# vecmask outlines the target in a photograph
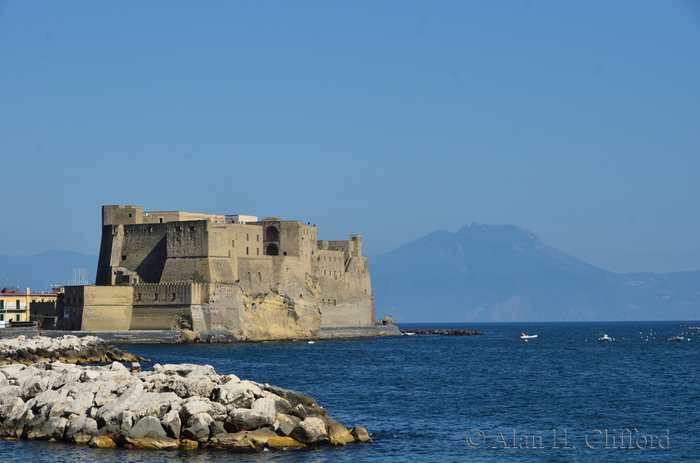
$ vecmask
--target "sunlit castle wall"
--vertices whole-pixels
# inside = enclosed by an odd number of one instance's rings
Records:
[[[103,233],[96,282],[101,286],[129,285],[134,287],[134,314],[130,325],[131,329],[226,329],[252,338],[273,339],[315,335],[321,327],[372,327],[371,292],[367,259],[361,255],[361,235],[351,235],[348,241],[316,241],[316,226],[269,217],[259,222],[244,222],[238,218],[256,219],[252,216],[217,215],[177,212],[143,212],[141,208],[130,206],[104,206],[103,211]]]

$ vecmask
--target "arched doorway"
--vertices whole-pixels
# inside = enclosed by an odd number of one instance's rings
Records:
[[[271,256],[278,256],[279,254],[279,249],[277,245],[275,244],[269,244],[265,249],[265,254]]]

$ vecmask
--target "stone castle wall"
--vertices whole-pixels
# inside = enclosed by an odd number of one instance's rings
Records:
[[[103,232],[96,284],[105,287],[123,285],[133,291],[128,329],[186,329],[201,330],[226,329],[237,335],[254,339],[274,339],[316,336],[321,328],[365,327],[373,325],[371,306],[371,289],[367,259],[361,255],[361,236],[352,234],[349,241],[316,241],[316,226],[270,217],[258,222],[239,223],[227,216],[171,212],[143,213],[142,208],[130,206],[103,206]],[[184,217],[197,220],[176,220]]]

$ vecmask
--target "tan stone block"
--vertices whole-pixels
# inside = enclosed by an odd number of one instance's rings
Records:
[[[185,450],[193,450],[198,448],[199,444],[195,441],[187,439],[183,439],[179,444],[179,448]]]
[[[266,444],[268,448],[273,448],[296,447],[306,447],[306,444],[301,443],[290,437],[278,436],[271,438],[267,440]]]
[[[115,447],[118,445],[110,437],[106,436],[94,436],[88,444],[90,447],[99,448],[108,448]]]

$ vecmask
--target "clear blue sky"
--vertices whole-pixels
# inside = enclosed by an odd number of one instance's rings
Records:
[[[605,269],[615,271],[651,271],[700,270],[700,2],[694,1],[404,1],[158,2],[0,1],[0,153],[2,164],[0,255],[32,255],[51,248],[98,255],[102,204],[140,205],[146,209],[275,216],[317,224],[320,239],[344,239],[351,233],[363,234],[365,255],[381,254],[438,229],[454,231],[469,223],[513,224],[532,231],[548,244]]]

